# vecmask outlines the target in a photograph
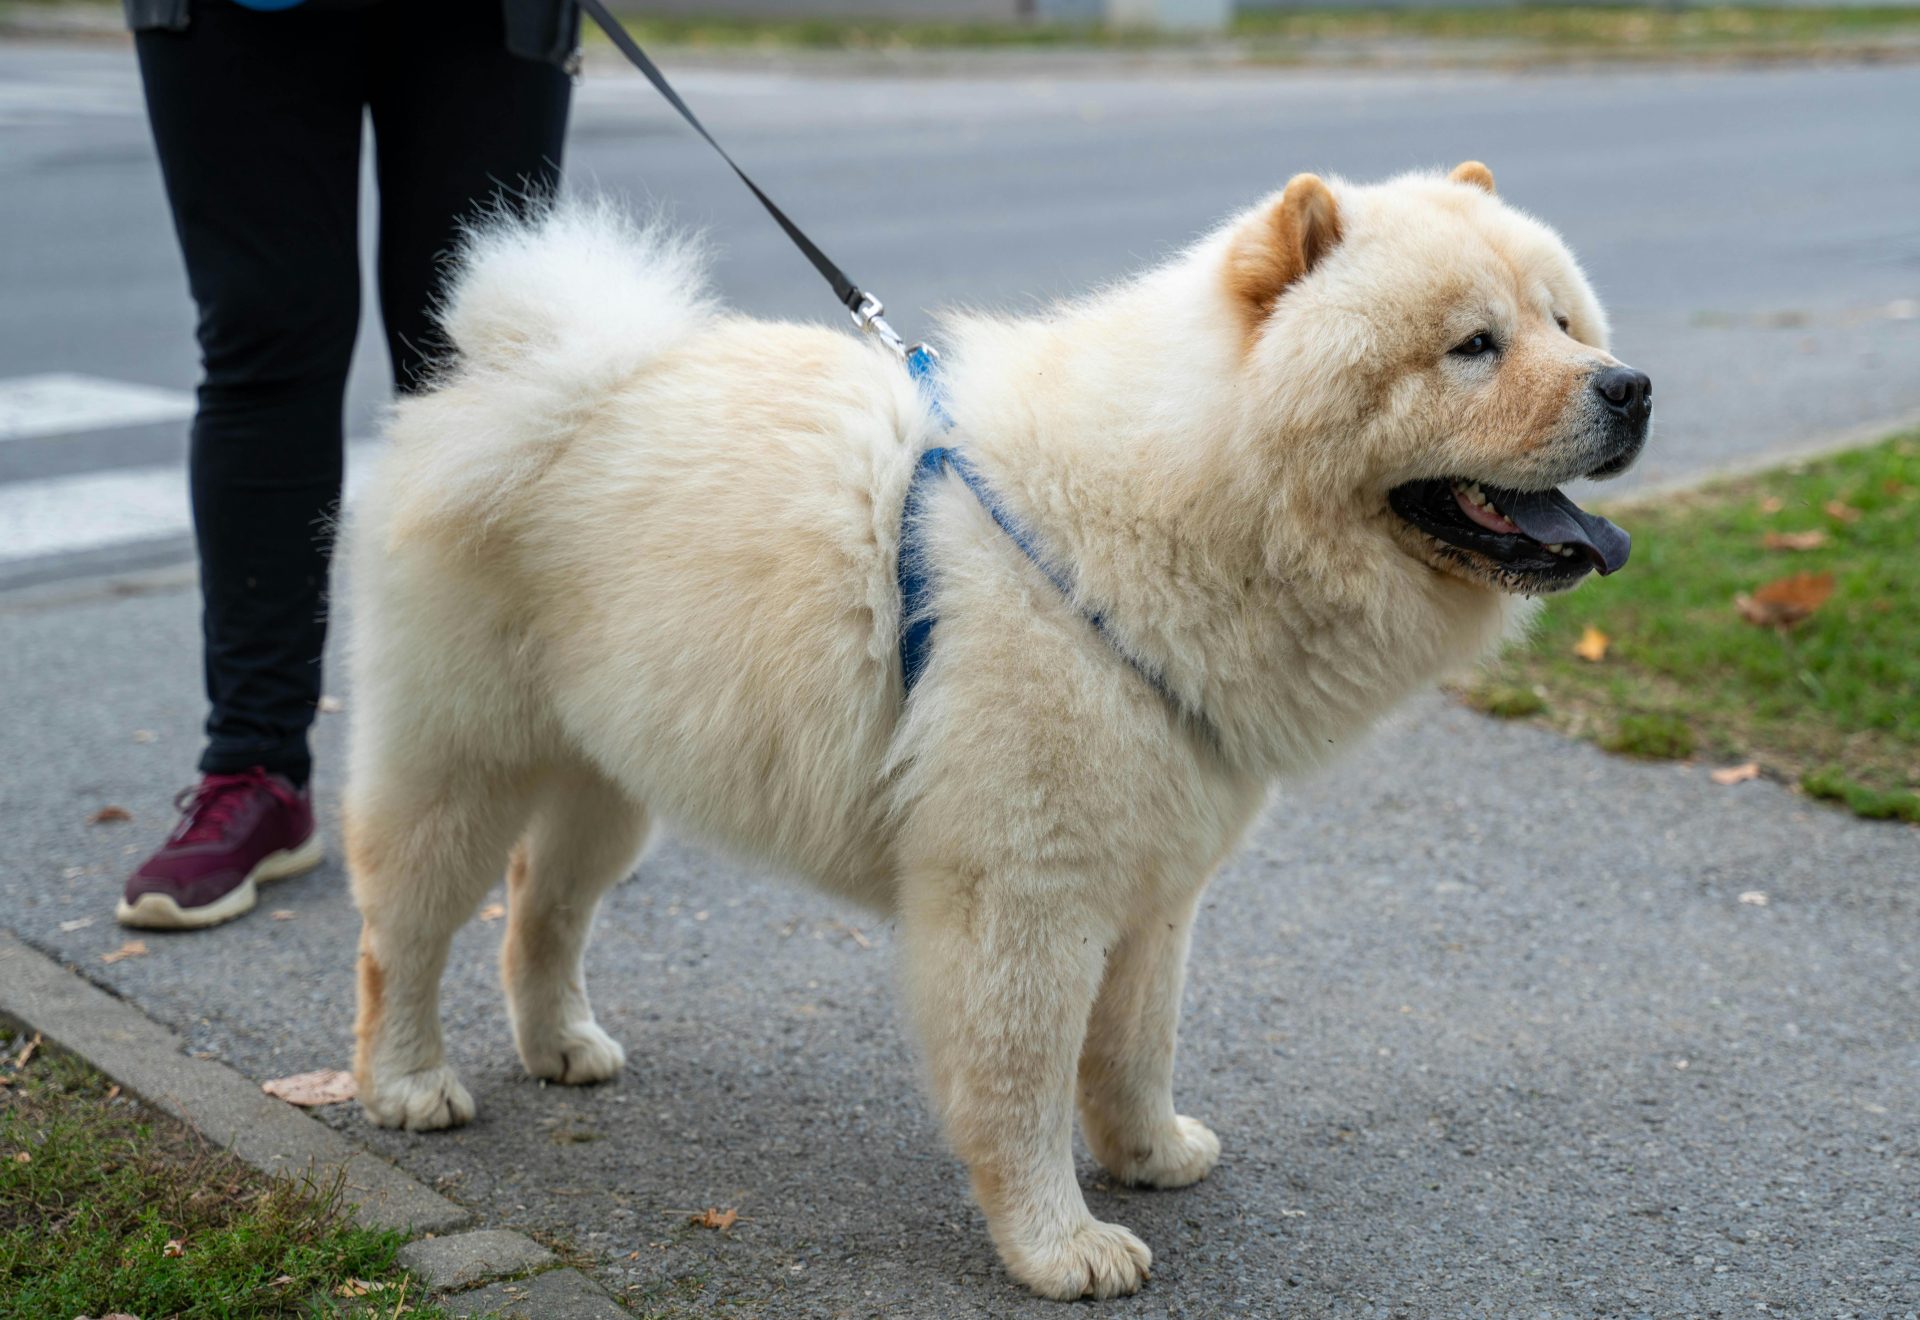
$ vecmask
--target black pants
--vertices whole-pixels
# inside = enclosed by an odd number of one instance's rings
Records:
[[[222,0],[205,0],[184,32],[142,31],[136,42],[151,123],[194,301],[204,370],[190,450],[191,491],[204,605],[205,677],[210,709],[202,771],[233,772],[256,764],[303,781],[311,767],[306,737],[320,694],[327,575],[343,465],[343,398],[360,309],[357,228],[363,113],[372,113],[379,192],[378,289],[396,389],[417,387],[437,348],[430,314],[460,222],[502,201],[515,206],[556,186],[571,85],[562,70],[506,52],[500,6],[463,0],[391,0],[356,8],[262,14]]]

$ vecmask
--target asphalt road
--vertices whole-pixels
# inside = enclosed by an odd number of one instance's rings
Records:
[[[1321,782],[1287,797],[1211,893],[1197,933],[1177,1093],[1227,1146],[1212,1178],[1182,1193],[1127,1193],[1082,1167],[1095,1212],[1133,1226],[1157,1251],[1153,1281],[1114,1316],[1917,1316],[1920,1305],[1920,830],[1854,821],[1765,783],[1714,787],[1701,767],[1639,766],[1429,699]],[[921,305],[1067,294],[1152,257],[1300,167],[1372,176],[1410,165],[1486,158],[1505,192],[1566,230],[1614,309],[1621,354],[1655,374],[1664,412],[1643,481],[1789,449],[1920,409],[1920,149],[1920,79],[1905,69],[1527,76],[1309,76],[851,83],[701,71],[687,90],[763,179],[915,332]],[[871,1317],[1048,1316],[1005,1280],[927,1110],[892,995],[891,932],[859,912],[674,841],[609,897],[591,960],[595,1001],[632,1060],[618,1084],[574,1093],[519,1078],[490,965],[495,925],[464,933],[445,996],[455,1055],[483,1111],[465,1132],[418,1137],[365,1131],[349,1107],[327,1116],[494,1221],[569,1240],[611,1287],[698,1313]],[[113,586],[99,572],[179,555],[156,489],[182,447],[178,420],[0,439],[0,557],[24,589],[0,593],[0,897],[7,924],[257,1078],[346,1062],[354,924],[337,862],[269,891],[256,917],[106,965],[119,875],[168,822],[167,790],[188,778],[199,711],[193,599],[184,573]],[[178,390],[191,384],[190,319],[124,55],[11,47],[0,61],[0,382],[57,371]],[[607,187],[642,190],[720,238],[719,283],[743,307],[800,317],[832,311],[806,267],[637,83],[595,78],[584,87],[572,163]],[[339,726],[322,717],[320,796],[332,832]],[[360,363],[356,430],[378,404],[379,362]],[[686,1225],[706,1205],[740,1209],[728,1235]],[[134,812],[129,824],[86,825],[109,802]]]

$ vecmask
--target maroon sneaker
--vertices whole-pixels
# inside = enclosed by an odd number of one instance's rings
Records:
[[[207,774],[195,788],[184,791],[176,803],[184,816],[166,843],[130,876],[115,916],[122,925],[149,928],[198,928],[218,924],[244,914],[257,904],[257,883],[303,873],[317,865],[324,854],[307,791],[257,766],[239,774]]]

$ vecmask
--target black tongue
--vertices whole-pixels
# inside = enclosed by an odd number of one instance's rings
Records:
[[[1630,535],[1606,518],[1584,511],[1556,488],[1541,492],[1502,491],[1493,499],[1500,511],[1528,537],[1544,544],[1561,543],[1581,549],[1602,575],[1615,572],[1626,564],[1630,550]]]

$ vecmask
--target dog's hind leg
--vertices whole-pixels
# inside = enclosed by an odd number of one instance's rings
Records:
[[[921,870],[903,877],[901,893],[902,966],[948,1135],[970,1170],[974,1191],[1003,1260],[1014,1277],[1042,1296],[1064,1299],[1129,1295],[1144,1282],[1152,1253],[1132,1232],[1092,1217],[1076,1181],[1072,1144],[1076,1063],[1114,929],[1098,910],[1097,885],[1074,875],[985,876],[965,866]]]
[[[519,1056],[532,1075],[568,1084],[590,1083],[613,1077],[625,1062],[622,1047],[597,1024],[587,995],[583,962],[591,923],[602,894],[630,871],[645,845],[649,822],[647,810],[600,773],[585,768],[554,776],[544,786],[527,835],[515,850],[508,872],[509,910],[501,951],[501,973]]]
[[[533,787],[530,775],[468,765],[456,775],[420,775],[421,758],[411,757],[408,774],[395,764],[389,773],[361,773],[351,782],[347,814],[348,853],[354,896],[362,915],[355,1071],[362,1108],[377,1125],[422,1130],[458,1126],[473,1117],[473,1101],[445,1059],[438,1001],[439,983],[454,932],[472,915],[481,897],[501,873],[511,843],[524,826]]]
[[[1174,1112],[1171,1082],[1180,1002],[1190,933],[1197,896],[1177,910],[1149,917],[1123,935],[1109,956],[1104,981],[1095,1003],[1079,1065],[1079,1100],[1083,1129],[1093,1153],[1114,1176],[1130,1184],[1167,1188],[1186,1186],[1204,1177],[1218,1160],[1220,1141],[1204,1124]]]

